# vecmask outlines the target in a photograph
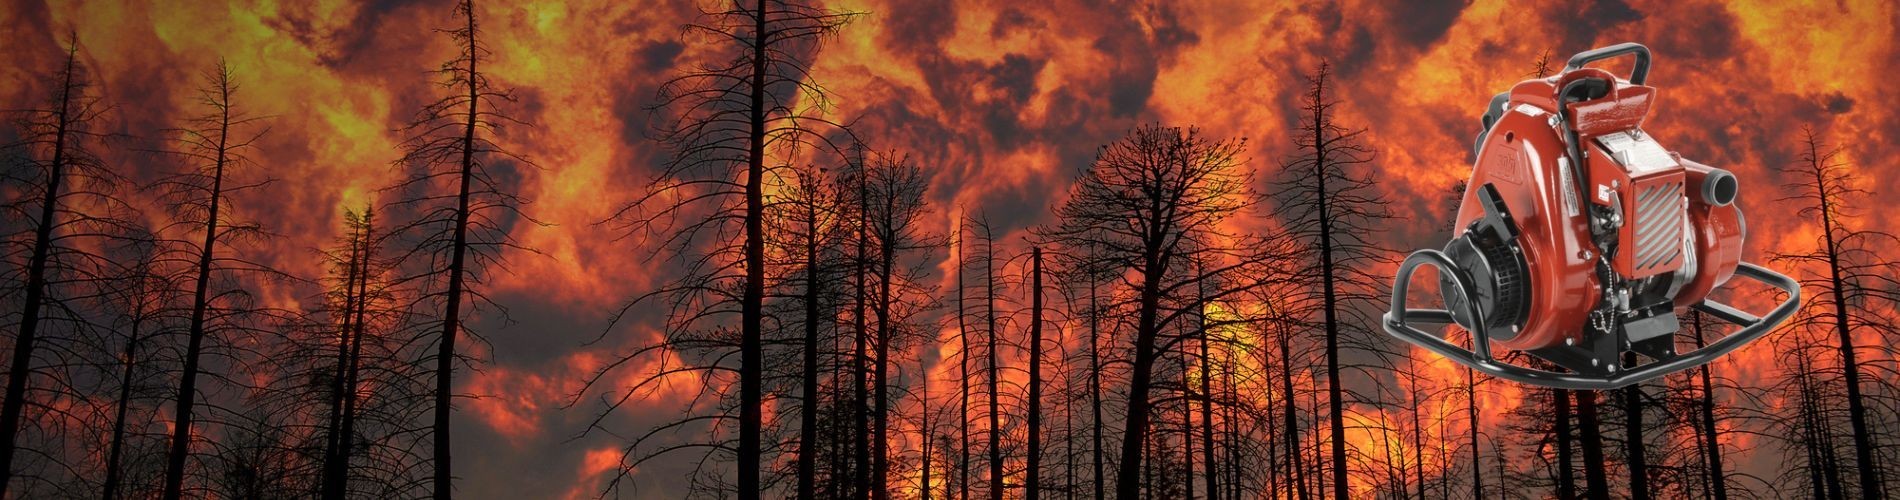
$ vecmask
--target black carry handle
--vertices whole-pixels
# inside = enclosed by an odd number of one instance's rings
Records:
[[[1651,54],[1648,48],[1642,44],[1631,42],[1619,44],[1590,50],[1576,54],[1569,59],[1564,69],[1566,72],[1578,69],[1591,62],[1612,58],[1633,53],[1636,57],[1635,65],[1628,81],[1632,84],[1640,85],[1644,83],[1651,64]]]
[[[1697,350],[1674,357],[1600,376],[1533,369],[1502,362],[1495,357],[1486,334],[1479,328],[1472,333],[1474,351],[1414,327],[1410,323],[1447,324],[1456,323],[1451,312],[1440,309],[1409,309],[1405,304],[1412,273],[1422,265],[1437,267],[1442,275],[1452,278],[1453,285],[1469,294],[1473,293],[1470,280],[1442,252],[1426,249],[1412,253],[1402,264],[1394,284],[1391,308],[1383,317],[1384,329],[1390,334],[1458,363],[1498,378],[1538,386],[1575,390],[1599,390],[1616,389],[1708,363],[1764,336],[1792,316],[1799,304],[1799,284],[1788,277],[1751,263],[1741,262],[1734,276],[1750,279],[1784,291],[1789,296],[1765,315],[1758,317],[1710,299],[1702,300],[1695,308],[1741,328]],[[1483,325],[1484,318],[1477,300],[1467,302],[1468,312],[1475,325]]]

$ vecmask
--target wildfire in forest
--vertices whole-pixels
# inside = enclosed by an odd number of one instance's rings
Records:
[[[1580,2],[989,2],[846,0],[139,2],[0,0],[0,102],[7,111],[0,322],[10,370],[0,496],[420,496],[452,491],[478,497],[862,497],[874,491],[901,497],[1484,497],[1613,496],[1874,497],[1900,494],[1898,437],[1900,279],[1891,256],[1900,227],[1880,213],[1900,184],[1896,68],[1900,66],[1900,4],[1881,1],[1796,2],[1600,0]],[[1627,41],[1649,46],[1656,97],[1644,129],[1680,155],[1735,173],[1747,232],[1743,261],[1767,263],[1802,282],[1804,307],[1789,326],[1708,366],[1624,390],[1563,393],[1489,378],[1385,335],[1378,324],[1402,250],[1442,246],[1472,164],[1484,103],[1517,82],[1560,69],[1571,54]],[[1315,92],[1331,137],[1352,145],[1345,159],[1314,160]],[[1319,264],[1319,213],[1342,221],[1338,269]],[[1719,294],[1738,305],[1766,307],[1774,298],[1742,288]],[[1313,171],[1354,185],[1308,198]],[[1187,209],[1144,212],[1149,186]]]

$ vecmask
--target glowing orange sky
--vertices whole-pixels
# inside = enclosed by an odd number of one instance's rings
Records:
[[[1201,126],[1214,137],[1248,136],[1252,166],[1266,175],[1287,152],[1300,76],[1325,59],[1337,66],[1344,123],[1369,129],[1367,139],[1378,151],[1376,175],[1406,221],[1392,227],[1388,246],[1399,250],[1442,244],[1446,190],[1465,177],[1480,105],[1524,76],[1545,50],[1556,65],[1573,52],[1627,40],[1648,44],[1657,56],[1649,84],[1660,88],[1650,132],[1686,157],[1732,170],[1740,177],[1749,232],[1747,258],[1813,245],[1819,234],[1774,202],[1785,195],[1775,168],[1793,161],[1800,126],[1815,125],[1876,194],[1895,193],[1900,116],[1896,108],[1900,6],[1887,2],[1483,1],[1459,8],[1396,0],[1330,4],[1197,1],[1172,2],[847,0],[827,5],[867,13],[820,53],[812,75],[831,89],[838,109],[876,149],[908,152],[933,175],[931,201],[945,229],[962,210],[990,213],[1016,242],[1023,228],[1040,223],[1096,147],[1145,122]],[[516,237],[547,255],[506,254],[507,273],[491,276],[491,294],[511,309],[517,324],[476,323],[493,344],[487,371],[462,377],[463,390],[493,397],[461,404],[457,452],[460,491],[481,496],[594,492],[615,441],[602,435],[565,443],[590,415],[558,408],[578,377],[614,351],[652,339],[654,330],[635,321],[596,347],[580,347],[605,326],[604,311],[654,284],[650,266],[591,224],[640,191],[662,153],[643,133],[657,83],[707,53],[678,43],[681,26],[695,11],[690,0],[484,2],[479,8],[494,55],[488,75],[521,98],[511,110],[534,127],[511,127],[495,139],[544,168],[520,174],[520,192],[536,201],[527,211],[555,226],[516,225]],[[11,108],[41,96],[67,30],[78,32],[82,58],[100,77],[113,129],[150,137],[190,112],[199,74],[223,57],[243,87],[238,104],[269,118],[271,132],[253,155],[278,183],[263,196],[238,201],[238,210],[283,236],[259,251],[286,272],[315,277],[320,263],[312,251],[342,232],[341,209],[371,202],[395,179],[400,128],[433,92],[430,71],[451,54],[446,36],[430,30],[453,22],[446,1],[62,2],[7,0],[0,4],[0,100]],[[1768,366],[1769,354],[1755,348],[1721,366]],[[155,168],[148,158],[123,151],[111,156],[133,172]],[[676,409],[652,403],[626,421],[657,421]],[[311,300],[308,291],[282,289],[265,294],[279,303]],[[1890,217],[1862,217],[1862,227],[1900,230]]]

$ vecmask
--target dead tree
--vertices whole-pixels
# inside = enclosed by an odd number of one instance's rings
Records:
[[[1899,334],[1882,315],[1881,305],[1900,301],[1900,290],[1894,287],[1897,263],[1883,256],[1882,250],[1893,247],[1900,239],[1888,233],[1853,227],[1858,198],[1869,193],[1857,187],[1857,179],[1840,157],[1841,149],[1828,146],[1811,128],[1804,128],[1800,160],[1781,169],[1788,181],[1785,187],[1793,194],[1778,201],[1798,203],[1800,216],[1808,218],[1821,227],[1821,247],[1803,252],[1776,254],[1772,260],[1804,268],[1823,267],[1821,273],[1805,273],[1800,280],[1804,289],[1818,290],[1797,315],[1791,327],[1809,330],[1829,330],[1833,334],[1841,371],[1841,379],[1855,460],[1853,466],[1859,489],[1846,495],[1875,499],[1884,498],[1884,471],[1876,455],[1877,445],[1870,420],[1881,418],[1866,402],[1866,361],[1860,357],[1855,339],[1857,331],[1871,332],[1889,340]]]
[[[0,294],[9,304],[6,312],[18,314],[9,364],[4,399],[0,401],[0,497],[17,476],[13,460],[21,445],[19,439],[23,428],[40,428],[43,405],[60,394],[77,396],[66,377],[53,374],[72,362],[59,353],[74,350],[80,330],[96,330],[81,301],[113,290],[116,267],[103,248],[121,245],[137,233],[134,210],[120,199],[118,190],[127,181],[93,152],[107,136],[93,127],[109,108],[95,92],[88,70],[80,61],[76,34],[59,69],[47,76],[48,97],[37,107],[7,111],[15,118],[17,141],[0,146],[14,162],[3,179],[10,198],[0,207],[9,223],[2,254],[10,271]],[[33,450],[33,454],[59,456],[58,450]]]
[[[1062,249],[1047,253],[1054,262],[1053,272],[1063,296],[1064,314],[1069,320],[1079,322],[1078,331],[1088,341],[1072,356],[1063,356],[1064,363],[1080,365],[1083,375],[1071,383],[1069,393],[1081,403],[1070,401],[1069,405],[1086,404],[1086,437],[1081,440],[1081,447],[1086,449],[1089,482],[1078,486],[1072,476],[1069,486],[1072,494],[1092,498],[1107,498],[1108,465],[1106,458],[1108,445],[1104,433],[1108,425],[1104,412],[1105,372],[1109,363],[1105,349],[1114,343],[1114,320],[1104,309],[1102,288],[1111,278],[1111,268],[1095,249],[1086,247]]]
[[[1367,328],[1375,322],[1354,303],[1382,300],[1377,290],[1386,277],[1373,274],[1389,253],[1378,246],[1374,237],[1380,223],[1391,218],[1367,168],[1376,152],[1361,143],[1364,130],[1348,129],[1335,119],[1340,100],[1331,93],[1331,67],[1324,61],[1311,77],[1302,101],[1300,123],[1292,139],[1297,151],[1281,165],[1283,177],[1272,194],[1278,204],[1275,215],[1287,225],[1288,235],[1311,248],[1304,274],[1321,284],[1316,296],[1305,297],[1305,307],[1317,314],[1325,336],[1325,358],[1333,498],[1344,500],[1350,494],[1348,453],[1346,447],[1341,351],[1353,341],[1341,337],[1350,333],[1364,339],[1382,339]],[[1365,340],[1362,349],[1370,349],[1376,340]]]
[[[730,487],[741,498],[759,498],[762,489],[764,377],[763,316],[767,278],[766,246],[767,178],[779,169],[767,154],[794,156],[817,140],[833,153],[823,134],[836,127],[822,116],[829,107],[826,89],[806,73],[819,42],[840,30],[856,14],[826,10],[803,2],[783,0],[731,1],[702,12],[702,17],[685,27],[690,42],[706,46],[716,57],[668,80],[659,91],[657,136],[671,151],[647,192],[623,206],[606,221],[624,237],[640,239],[655,254],[668,254],[686,263],[687,270],[659,290],[638,295],[622,308],[609,328],[634,307],[650,300],[667,302],[674,313],[667,327],[669,342],[696,344],[689,353],[709,362],[688,371],[705,374],[737,373],[737,417],[694,420],[736,426],[736,445],[723,451],[736,460],[736,484]],[[739,326],[735,342],[704,342],[695,338],[729,320]],[[603,401],[605,414],[639,391],[635,387]],[[727,353],[738,352],[738,367],[718,366]],[[665,352],[641,349],[630,356]]]
[[[149,342],[157,335],[169,331],[175,322],[173,306],[179,295],[175,276],[155,267],[162,257],[156,244],[136,245],[122,256],[123,272],[120,283],[110,295],[119,305],[113,327],[124,332],[124,344],[118,360],[120,370],[108,440],[101,492],[101,499],[115,500],[124,496],[124,464],[131,433],[135,431],[132,414],[134,398],[148,391],[150,384],[143,381],[156,370],[152,362],[147,360]]]
[[[957,462],[957,500],[968,500],[971,456],[970,423],[970,374],[969,370],[971,346],[966,309],[966,256],[964,252],[965,245],[963,237],[965,225],[961,224],[953,241],[956,263],[956,321],[958,330],[959,410],[958,430],[960,447]]]
[[[800,308],[802,333],[800,387],[801,403],[799,448],[797,458],[797,496],[802,500],[813,500],[817,493],[817,465],[823,445],[819,434],[820,392],[821,381],[822,327],[831,321],[827,318],[836,300],[835,288],[829,283],[838,273],[835,263],[839,256],[837,250],[844,216],[835,184],[821,169],[807,167],[793,170],[781,216],[784,254],[796,256],[787,264],[801,270],[802,282],[787,284],[798,288],[796,295]]]
[[[1727,500],[1727,476],[1723,464],[1723,454],[1720,441],[1721,433],[1717,423],[1715,397],[1710,365],[1704,365],[1698,369],[1696,374],[1699,384],[1698,399],[1696,407],[1696,421],[1701,430],[1703,453],[1709,494],[1713,500]],[[1691,314],[1690,332],[1698,349],[1704,346],[1702,313],[1694,310]]]
[[[1087,288],[1088,301],[1087,305],[1089,341],[1089,395],[1092,427],[1091,436],[1091,448],[1093,472],[1092,482],[1094,498],[1101,499],[1106,498],[1105,491],[1106,476],[1104,458],[1106,447],[1103,434],[1106,426],[1103,415],[1103,381],[1101,376],[1104,366],[1101,353],[1103,332],[1100,324],[1102,316],[1098,293],[1102,281],[1101,266],[1091,265],[1101,261],[1095,259],[1095,248],[1091,244],[1086,258],[1082,259],[1083,265],[1078,271],[1086,276],[1083,283]]]
[[[1572,431],[1572,400],[1571,391],[1551,388],[1550,393],[1555,402],[1553,414],[1556,438],[1557,456],[1556,492],[1559,500],[1570,500],[1576,498],[1574,472],[1574,451]]]
[[[343,441],[342,424],[345,411],[345,399],[353,399],[354,393],[346,397],[345,380],[348,376],[354,333],[355,310],[360,296],[357,291],[362,274],[359,266],[366,248],[360,244],[364,238],[365,227],[358,222],[354,212],[345,214],[348,234],[344,252],[340,255],[326,255],[332,267],[341,267],[341,290],[340,297],[340,312],[335,333],[336,353],[334,365],[328,374],[329,381],[327,412],[319,488],[322,498],[329,499],[339,498],[343,495],[342,478],[347,477],[344,462],[339,460],[339,443]]]
[[[983,261],[984,283],[985,363],[985,380],[987,396],[987,440],[989,497],[993,500],[1002,500],[1004,493],[1004,467],[1001,440],[1000,376],[998,356],[999,351],[998,318],[996,302],[998,295],[994,232],[986,218],[980,217],[966,222],[979,237],[982,246],[981,257]]]
[[[1648,453],[1645,438],[1645,423],[1644,414],[1646,406],[1643,384],[1634,384],[1621,390],[1621,404],[1624,417],[1624,436],[1625,444],[1624,459],[1628,465],[1630,484],[1629,488],[1631,500],[1648,500],[1650,494]],[[1632,366],[1638,362],[1634,353],[1624,353],[1624,364]]]
[[[405,129],[404,156],[395,164],[404,174],[400,181],[387,189],[398,196],[384,211],[397,213],[401,222],[391,228],[391,235],[406,244],[398,255],[408,268],[406,281],[422,284],[414,287],[429,291],[412,297],[414,309],[431,311],[426,320],[439,324],[434,333],[434,353],[423,361],[433,361],[433,414],[430,426],[433,498],[448,498],[453,495],[452,432],[450,421],[455,396],[453,383],[456,366],[475,363],[457,345],[467,336],[481,341],[465,324],[483,305],[499,310],[480,290],[485,275],[498,269],[502,251],[534,251],[516,244],[503,224],[512,220],[542,224],[520,210],[530,201],[516,194],[506,176],[536,167],[490,139],[508,125],[525,125],[502,109],[515,100],[510,91],[493,86],[483,66],[489,54],[472,0],[463,0],[455,8],[456,25],[440,31],[450,36],[457,54],[436,69],[442,94],[419,110]]]
[[[1029,374],[1026,424],[1027,428],[1027,450],[1024,486],[1026,500],[1039,500],[1041,493],[1041,482],[1040,475],[1042,450],[1041,431],[1042,395],[1042,372],[1043,324],[1042,251],[1041,247],[1032,247],[1032,264],[1031,293],[1032,311],[1030,327],[1028,370]]]
[[[871,241],[869,217],[871,197],[864,144],[854,142],[848,170],[841,182],[853,186],[855,212],[852,213],[854,233],[852,261],[853,283],[853,301],[852,326],[854,351],[851,360],[853,380],[852,390],[851,415],[854,424],[849,430],[853,444],[852,497],[862,497],[870,494],[872,486],[872,445],[870,441],[870,415],[869,366],[871,343],[871,324],[869,319],[871,260],[870,247]]]
[[[1490,380],[1490,378],[1478,379],[1475,370],[1468,367],[1465,369],[1464,392],[1466,402],[1465,409],[1467,421],[1469,446],[1471,455],[1470,460],[1472,487],[1472,496],[1484,497],[1484,487],[1482,461],[1482,448],[1480,443],[1483,427],[1477,410],[1478,384],[1483,380]],[[1498,457],[1501,462],[1503,457]]]
[[[1833,434],[1836,423],[1826,405],[1827,401],[1837,397],[1840,387],[1823,377],[1830,374],[1819,368],[1819,360],[1828,355],[1838,355],[1824,340],[1828,332],[1809,329],[1790,328],[1774,339],[1777,350],[1777,360],[1782,376],[1774,390],[1785,395],[1788,407],[1772,424],[1783,450],[1783,474],[1778,479],[1791,482],[1805,480],[1811,497],[1833,499],[1846,497],[1839,457],[1839,450]]]
[[[1198,398],[1190,398],[1189,401],[1199,399],[1202,447],[1203,478],[1209,499],[1220,498],[1221,491],[1218,476],[1219,466],[1215,459],[1216,444],[1213,427],[1213,410],[1215,399],[1212,384],[1214,369],[1210,348],[1209,330],[1210,322],[1207,316],[1206,279],[1204,272],[1205,263],[1196,262],[1197,279],[1195,303],[1200,304],[1195,310],[1196,328],[1195,342],[1198,346],[1199,372],[1199,387]]]
[[[401,348],[377,346],[386,332],[371,332],[371,322],[401,324],[387,319],[396,314],[387,306],[397,298],[379,278],[391,265],[381,254],[382,238],[378,233],[373,210],[366,207],[362,212],[345,212],[346,237],[341,243],[343,249],[325,255],[332,267],[332,287],[326,298],[334,307],[330,312],[331,321],[322,329],[335,332],[336,356],[334,366],[329,367],[329,419],[325,439],[320,490],[324,498],[345,498],[349,494],[353,463],[360,455],[359,450],[382,444],[375,440],[360,439],[358,426],[367,417],[361,409],[366,371],[403,374],[390,354]],[[395,402],[396,386],[409,378],[383,376],[374,380],[371,400]],[[366,342],[370,344],[371,353],[365,354]]]
[[[1577,398],[1581,447],[1586,484],[1586,496],[1592,500],[1607,500],[1609,496],[1606,470],[1607,464],[1605,460],[1598,406],[1596,400],[1597,392],[1592,390],[1570,391]]]
[[[1199,304],[1191,290],[1204,280],[1185,265],[1193,261],[1214,262],[1203,276],[1231,286],[1207,291],[1206,300],[1217,301],[1251,290],[1257,282],[1220,279],[1258,263],[1248,247],[1254,242],[1249,237],[1220,234],[1219,223],[1248,209],[1256,200],[1243,167],[1244,140],[1214,140],[1203,136],[1199,130],[1141,125],[1122,140],[1102,148],[1094,162],[1082,171],[1067,201],[1057,208],[1058,222],[1036,230],[1049,243],[1072,249],[1095,249],[1100,265],[1117,270],[1129,292],[1135,317],[1128,401],[1116,489],[1117,498],[1132,499],[1141,495],[1144,456],[1143,445],[1148,442],[1153,412],[1150,396],[1156,381],[1155,366],[1160,355],[1175,347],[1182,337],[1163,338]]]
[[[873,310],[877,323],[874,338],[874,407],[872,412],[873,470],[873,498],[887,499],[891,488],[888,475],[890,468],[889,434],[892,351],[894,346],[919,335],[916,318],[934,306],[930,301],[931,291],[922,284],[923,272],[921,260],[927,260],[930,251],[942,245],[940,238],[927,232],[923,226],[928,209],[925,198],[928,181],[922,169],[910,161],[908,156],[880,155],[861,175],[868,178],[869,211],[861,215],[868,219],[869,235],[877,245],[873,266],[877,287]]]
[[[200,90],[199,104],[207,108],[207,113],[190,119],[187,126],[176,131],[179,150],[173,152],[188,163],[184,171],[164,178],[157,185],[179,229],[192,232],[197,241],[189,248],[192,260],[188,276],[193,282],[182,371],[176,395],[170,447],[165,478],[164,496],[169,500],[181,498],[185,493],[184,480],[194,434],[193,429],[203,354],[209,341],[216,341],[226,331],[242,331],[244,317],[261,311],[245,303],[243,289],[213,290],[215,280],[222,282],[240,274],[275,274],[235,255],[221,255],[220,246],[261,237],[261,228],[254,223],[234,220],[226,211],[233,196],[267,185],[269,181],[242,181],[243,172],[257,167],[245,154],[264,132],[256,129],[259,121],[240,110],[233,99],[238,89],[231,69],[222,63],[206,75],[207,85]]]
[[[1287,478],[1291,485],[1288,489],[1291,497],[1303,499],[1313,498],[1308,489],[1306,448],[1302,446],[1298,395],[1294,381],[1295,352],[1293,347],[1296,327],[1304,324],[1304,318],[1296,311],[1290,311],[1281,298],[1291,296],[1309,284],[1301,280],[1308,277],[1301,274],[1283,272],[1286,267],[1274,266],[1267,268],[1284,270],[1261,280],[1270,284],[1259,292],[1264,311],[1256,321],[1263,337],[1273,344],[1273,350],[1262,349],[1259,357],[1262,365],[1275,367],[1273,376],[1283,397],[1279,404],[1279,437]]]

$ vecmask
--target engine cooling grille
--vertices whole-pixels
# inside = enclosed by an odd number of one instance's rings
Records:
[[[1682,205],[1684,185],[1680,182],[1664,182],[1645,185],[1639,190],[1634,208],[1633,246],[1630,248],[1634,274],[1639,276],[1652,274],[1648,271],[1674,264],[1682,252],[1681,235],[1684,212]]]

